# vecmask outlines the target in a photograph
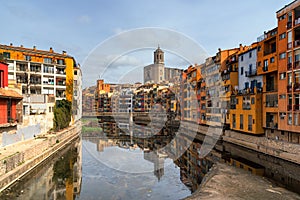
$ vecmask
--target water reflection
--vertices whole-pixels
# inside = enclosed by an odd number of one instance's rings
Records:
[[[0,199],[100,199],[183,199],[198,189],[203,179],[214,163],[218,161],[227,163],[255,174],[265,176],[275,181],[274,183],[279,184],[299,193],[300,183],[300,166],[295,164],[228,143],[217,142],[215,148],[203,159],[200,151],[205,135],[198,133],[196,139],[190,136],[188,130],[183,129],[179,134],[177,125],[164,127],[160,132],[153,134],[153,130],[145,126],[130,126],[124,123],[119,124],[109,120],[91,123],[87,124],[96,128],[83,132],[82,138],[79,138],[66,148],[38,167],[12,187],[1,194]]]
[[[79,138],[66,148],[50,158],[45,162],[41,165],[28,174],[18,182],[9,189],[5,191],[1,194],[0,199],[25,199],[40,200],[44,199],[48,200],[55,199],[75,199],[80,192],[81,182],[81,167],[82,163],[81,154],[82,156],[81,147],[81,139]]]

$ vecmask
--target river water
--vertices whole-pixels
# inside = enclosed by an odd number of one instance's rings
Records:
[[[181,135],[175,132],[179,129],[167,128],[153,135],[153,127],[149,129],[145,126],[130,127],[126,124],[117,124],[111,121],[102,121],[90,120],[83,129],[81,136],[70,145],[37,168],[1,194],[0,199],[85,199],[183,199],[199,188],[204,176],[210,169],[214,162],[226,162],[258,175],[263,175],[271,179],[276,184],[299,193],[300,183],[300,166],[295,164],[262,154],[231,144],[218,142],[205,158],[200,157],[203,143],[200,137],[194,138],[185,130]]]

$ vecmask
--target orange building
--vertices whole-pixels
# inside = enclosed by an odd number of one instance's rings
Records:
[[[257,74],[263,76],[263,107],[262,111],[263,115],[262,120],[263,118],[263,127],[267,135],[273,133],[278,127],[278,74],[277,41],[277,28],[276,28],[264,33],[264,35],[258,38],[257,55]]]
[[[270,138],[275,138],[291,142],[300,144],[300,73],[300,1],[294,1],[277,12],[278,26],[277,49],[278,61],[278,112],[278,131],[272,134],[266,135]]]

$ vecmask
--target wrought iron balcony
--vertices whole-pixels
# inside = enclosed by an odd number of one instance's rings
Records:
[[[257,70],[250,70],[245,72],[245,76],[248,77],[256,76],[257,74]]]

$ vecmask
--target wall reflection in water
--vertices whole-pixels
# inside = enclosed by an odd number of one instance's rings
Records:
[[[28,174],[9,189],[5,191],[1,194],[0,199],[30,199],[34,200],[49,199],[75,199],[80,192],[82,175],[81,171],[82,165],[82,151],[81,138],[79,138],[72,142],[73,143],[57,154],[54,155],[41,165]]]

